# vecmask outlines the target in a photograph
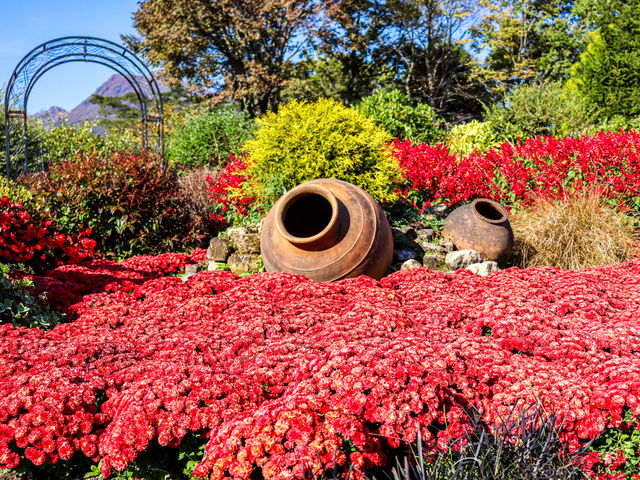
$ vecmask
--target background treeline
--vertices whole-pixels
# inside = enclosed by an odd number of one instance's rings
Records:
[[[531,115],[559,109],[569,118],[568,125],[553,125],[551,133],[572,133],[589,121],[628,118],[638,114],[637,94],[640,87],[640,16],[637,1],[611,0],[277,0],[267,2],[263,0],[145,0],[134,14],[134,24],[140,35],[126,38],[126,42],[163,70],[166,79],[176,84],[186,81],[217,102],[236,101],[249,116],[259,116],[293,99],[313,100],[329,96],[351,107],[377,90],[398,88],[411,104],[426,103],[450,125],[484,117],[488,108],[495,117],[497,107],[523,102]],[[548,127],[553,111],[539,121]]]
[[[540,135],[571,136],[638,126],[640,82],[640,2],[619,0],[270,0],[228,0],[213,2],[205,0],[147,0],[140,3],[133,22],[140,35],[127,37],[123,40],[161,71],[162,79],[175,88],[166,95],[167,152],[176,164],[225,163],[230,151],[236,155],[253,128],[253,120],[294,100],[332,99],[363,112],[399,140],[446,144],[453,153],[461,154]],[[105,141],[88,138],[88,129],[77,135],[68,128],[49,134],[33,125],[30,132],[31,159],[37,164],[69,156],[79,142],[96,143],[90,147],[110,152],[136,148],[140,125],[134,106],[128,99],[93,98],[112,114],[102,127],[111,130]],[[0,148],[0,163],[4,164],[4,148]]]

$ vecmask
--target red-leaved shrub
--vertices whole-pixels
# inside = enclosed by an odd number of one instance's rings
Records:
[[[247,165],[245,160],[231,155],[229,162],[216,178],[211,177],[207,177],[209,195],[216,206],[216,212],[211,214],[212,220],[219,223],[223,227],[229,224],[235,218],[246,216],[256,200],[256,196],[249,196],[241,195],[239,188],[248,178],[246,171]]]
[[[91,228],[97,243],[97,252],[121,257],[144,253],[158,253],[173,249],[191,240],[188,214],[181,204],[179,185],[175,173],[170,170],[162,171],[159,159],[150,156],[119,153],[107,158],[81,154],[77,158],[52,165],[49,171],[35,174],[24,182],[40,203],[42,210],[66,233],[82,228]]]

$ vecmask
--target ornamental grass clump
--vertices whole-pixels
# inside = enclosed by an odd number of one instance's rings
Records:
[[[258,127],[255,138],[245,143],[248,154],[248,175],[254,181],[245,183],[243,190],[245,194],[252,188],[258,197],[266,197],[268,204],[282,195],[286,189],[290,189],[306,181],[319,178],[333,178],[346,181],[364,189],[379,202],[395,200],[397,196],[393,189],[401,181],[399,164],[388,146],[391,136],[374,124],[372,120],[353,109],[345,107],[330,99],[321,99],[313,103],[294,101],[280,108],[277,113],[268,113],[257,121]]]
[[[538,199],[534,205],[528,209],[519,211],[513,214],[511,221],[515,239],[514,254],[519,265],[524,268],[528,267],[546,265],[569,269],[577,269],[601,265],[617,264],[627,260],[636,253],[637,230],[631,217],[611,207],[599,191],[589,191],[554,200]]]

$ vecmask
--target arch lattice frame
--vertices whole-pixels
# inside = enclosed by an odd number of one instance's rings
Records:
[[[158,84],[148,67],[131,51],[125,47],[109,40],[94,37],[80,36],[69,36],[48,41],[37,46],[21,59],[10,76],[5,95],[4,111],[5,115],[6,161],[6,174],[9,179],[12,175],[11,158],[24,157],[23,173],[28,173],[28,152],[27,109],[29,96],[35,84],[46,72],[60,65],[72,62],[88,62],[104,65],[121,74],[133,89],[139,102],[141,118],[141,141],[143,149],[149,146],[149,125],[155,125],[157,138],[156,149],[162,160],[162,165],[164,169],[164,126],[162,97]],[[17,118],[23,120],[16,122],[11,120]]]

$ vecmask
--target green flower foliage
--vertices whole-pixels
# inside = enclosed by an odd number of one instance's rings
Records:
[[[444,137],[443,122],[428,104],[419,103],[413,107],[410,103],[408,97],[399,90],[395,89],[390,91],[379,90],[375,93],[363,99],[361,103],[356,107],[359,112],[373,120],[375,124],[381,127],[395,138],[401,140],[410,139],[414,144],[423,142],[431,144],[437,143]]]
[[[482,153],[486,153],[490,148],[498,146],[500,142],[490,123],[474,120],[467,123],[455,125],[449,132],[446,141],[446,145],[450,153],[460,156],[464,156],[476,151]]]
[[[170,138],[170,163],[179,170],[190,170],[197,166],[225,166],[231,155],[240,156],[244,142],[251,137],[255,127],[254,122],[244,113],[232,105],[227,105],[211,111],[199,109],[187,114],[182,122],[171,131]]]
[[[293,101],[275,113],[269,113],[257,120],[258,126],[256,138],[246,143],[249,159],[248,173],[255,179],[255,192],[260,196],[267,196],[273,200],[282,194],[282,188],[290,189],[303,182],[319,178],[333,178],[346,181],[362,188],[380,202],[395,200],[394,185],[400,181],[400,171],[398,163],[387,145],[391,138],[388,134],[359,112],[328,99],[321,99],[314,103]]]
[[[60,315],[46,307],[41,306],[35,298],[30,294],[28,290],[33,284],[27,280],[17,280],[11,279],[9,266],[4,264],[0,264],[0,324],[10,323],[15,326],[32,327],[47,329],[54,327],[61,319]]]
[[[606,429],[600,437],[598,437],[592,446],[592,451],[597,452],[603,460],[607,454],[615,455],[619,449],[626,459],[623,465],[613,471],[601,465],[601,470],[607,473],[612,474],[623,472],[629,476],[638,472],[638,467],[640,464],[640,432],[637,418],[633,416],[631,411],[628,407],[624,407],[624,413],[620,426]]]

